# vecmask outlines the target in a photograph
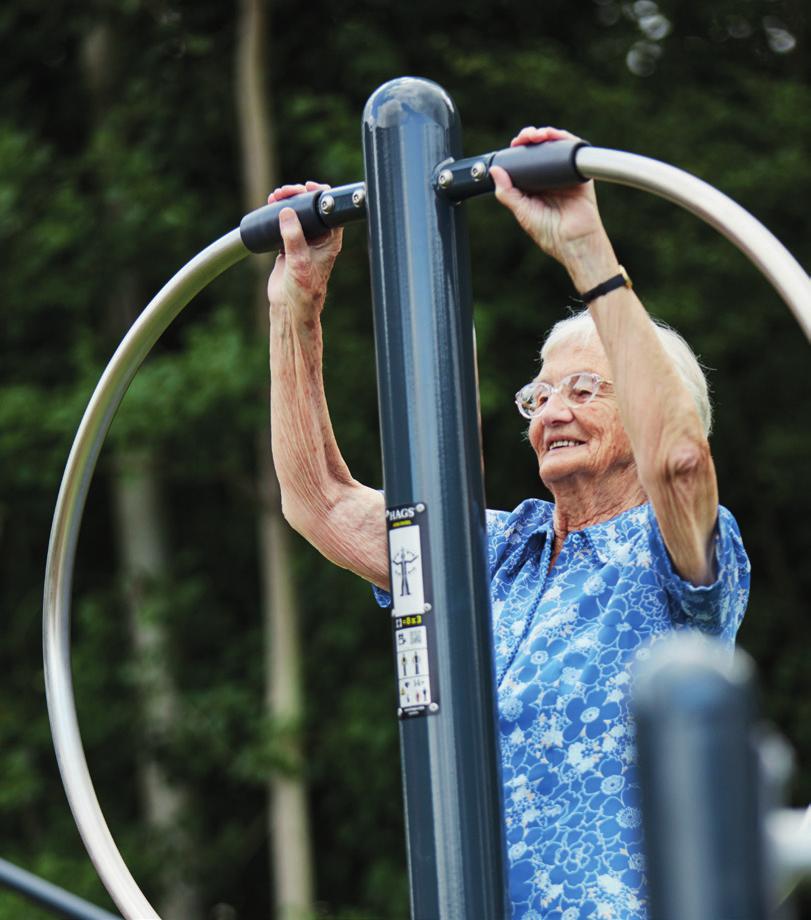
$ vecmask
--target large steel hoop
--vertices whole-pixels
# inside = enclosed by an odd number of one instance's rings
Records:
[[[51,531],[45,579],[43,628],[44,671],[50,724],[59,767],[70,807],[86,848],[108,892],[127,920],[159,920],[158,914],[140,891],[118,850],[105,821],[92,784],[79,733],[70,666],[70,600],[77,539],[91,478],[104,440],[114,416],[138,368],[167,327],[193,297],[229,267],[249,254],[235,229],[199,253],[166,284],[143,311],[120,344],[104,372],[90,400],[79,427],[63,474]]]
[[[80,424],[64,472],[52,524],[45,578],[43,616],[43,648],[47,705],[56,754],[67,797],[81,837],[105,887],[126,920],[161,920],[134,880],[116,846],[100,808],[89,773],[79,731],[70,666],[70,605],[72,580],[79,529],[92,475],[109,426],[136,372],[164,330],[197,293],[228,268],[249,254],[236,229],[200,252],[170,280],[150,302],[121,343],[99,381]],[[577,151],[576,166],[583,176],[626,185],[664,197],[697,215],[727,237],[763,272],[790,308],[810,340],[811,336],[811,283],[805,271],[782,244],[749,213],[716,189],[684,171],[652,159],[609,149],[583,147]]]

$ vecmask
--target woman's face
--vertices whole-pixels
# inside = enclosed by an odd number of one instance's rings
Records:
[[[539,414],[529,422],[529,440],[538,458],[540,476],[545,485],[554,492],[555,486],[576,480],[597,480],[632,465],[634,461],[630,443],[622,424],[612,385],[603,384],[595,397],[586,406],[570,407],[557,392],[552,394]],[[612,376],[606,355],[597,339],[585,345],[562,342],[550,350],[536,379],[557,386],[564,377],[579,371],[593,372],[610,381]]]

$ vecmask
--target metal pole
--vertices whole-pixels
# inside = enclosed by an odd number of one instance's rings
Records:
[[[769,914],[764,850],[761,832],[762,799],[755,729],[754,672],[750,659],[739,651],[733,656],[718,644],[698,637],[682,635],[657,644],[634,684],[633,706],[636,722],[645,845],[652,920],[765,920]]]
[[[120,920],[117,916],[7,861],[0,858],[0,883],[41,906],[63,917],[73,920]]]
[[[484,496],[477,414],[467,236],[463,212],[433,189],[433,173],[438,163],[460,153],[460,123],[452,101],[440,87],[426,80],[403,78],[386,83],[371,96],[364,111],[363,132],[385,488],[392,568],[393,626],[398,696],[392,703],[399,716],[412,913],[415,920],[496,920],[507,915],[499,755],[496,728]]]

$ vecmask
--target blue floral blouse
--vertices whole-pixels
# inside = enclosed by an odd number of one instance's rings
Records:
[[[551,503],[529,498],[511,512],[487,511],[488,542],[510,896],[513,920],[598,920],[603,917],[642,920],[647,916],[639,795],[628,691],[633,663],[647,657],[650,642],[672,630],[695,627],[732,645],[745,610],[749,587],[749,564],[736,522],[728,510],[720,507],[716,538],[717,581],[701,588],[684,581],[673,569],[650,504],[640,505],[610,520],[569,534],[551,572],[548,567],[554,538]],[[380,603],[388,606],[388,594],[376,591]]]

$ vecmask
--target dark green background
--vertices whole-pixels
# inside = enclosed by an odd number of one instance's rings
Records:
[[[79,841],[59,782],[45,715],[40,648],[41,588],[50,519],[66,454],[88,397],[120,336],[105,315],[105,296],[124,272],[137,273],[142,303],[195,252],[239,222],[242,196],[233,79],[236,7],[225,3],[130,0],[91,3],[6,1],[0,10],[0,569],[0,854],[97,901],[109,905]],[[560,0],[392,4],[278,0],[269,11],[270,83],[282,180],[317,178],[337,184],[361,179],[360,114],[368,94],[391,76],[429,76],[448,89],[462,112],[467,154],[499,148],[525,123],[562,125],[604,147],[625,149],[680,165],[731,195],[771,229],[806,267],[809,263],[809,20],[801,0],[670,0],[656,4]],[[171,554],[172,581],[154,587],[149,601],[172,638],[172,667],[184,698],[177,733],[156,743],[165,767],[193,791],[197,860],[188,869],[210,904],[229,903],[246,919],[268,915],[263,779],[280,761],[262,718],[262,670],[254,496],[243,485],[253,479],[253,433],[266,425],[266,341],[253,332],[249,272],[243,265],[212,285],[172,327],[135,381],[109,437],[124,450],[149,444],[158,456]],[[648,309],[680,329],[709,368],[718,417],[712,443],[723,502],[736,513],[753,563],[752,597],[739,643],[758,661],[766,716],[791,740],[800,762],[792,794],[797,805],[811,800],[811,698],[809,684],[811,385],[808,343],[778,297],[743,256],[702,223],[647,194],[607,186],[599,190],[606,226]],[[294,538],[305,654],[307,776],[312,793],[318,895],[325,917],[400,918],[408,912],[388,618],[374,606],[367,587]],[[93,776],[114,835],[147,894],[154,891],[165,850],[142,825],[132,779],[135,750],[152,740],[137,720],[109,498],[110,455],[104,452],[92,487],[80,542],[75,591],[74,668],[80,720]],[[477,200],[469,208],[489,506],[507,509],[542,490],[511,394],[533,374],[542,333],[565,313],[568,284],[562,271],[539,254],[494,201]],[[355,477],[378,486],[380,471],[365,227],[349,227],[325,313],[326,376],[336,434]],[[94,114],[78,58],[83,37],[100,19],[110,23],[118,39],[114,88],[104,112]],[[43,915],[0,892],[0,919]]]

